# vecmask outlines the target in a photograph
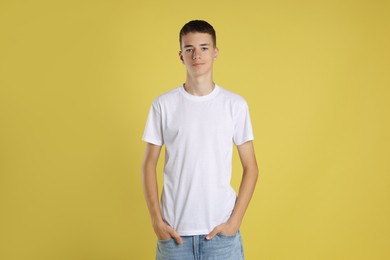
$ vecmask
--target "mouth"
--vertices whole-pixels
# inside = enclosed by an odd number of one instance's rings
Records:
[[[203,65],[205,63],[195,63],[191,65],[197,67]]]

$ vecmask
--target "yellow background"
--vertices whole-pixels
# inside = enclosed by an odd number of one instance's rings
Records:
[[[187,20],[206,19],[216,28],[220,55],[215,65],[215,82],[245,97],[249,104],[255,135],[255,147],[260,170],[259,183],[241,228],[247,260],[390,259],[390,104],[390,8],[389,1],[177,1],[9,1],[0,2],[0,260],[95,260],[154,259],[156,240],[144,200],[141,182],[141,164],[145,146],[141,139],[149,107],[154,97],[185,82],[185,69],[178,57],[178,32]],[[241,174],[239,160],[235,151],[233,186],[237,189]]]

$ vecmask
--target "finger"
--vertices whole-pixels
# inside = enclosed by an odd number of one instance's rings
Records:
[[[175,240],[177,244],[181,244],[183,243],[182,239],[178,233],[174,230],[172,229],[170,232],[171,237],[175,239],[173,240]]]
[[[213,229],[206,237],[207,240],[212,240],[210,239],[214,238],[215,235],[219,232],[219,228],[217,227]]]

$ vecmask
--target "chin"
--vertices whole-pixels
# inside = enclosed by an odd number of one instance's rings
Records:
[[[200,68],[196,69],[192,69],[191,71],[191,74],[197,75],[201,75],[209,73],[209,70],[208,70],[204,68]]]

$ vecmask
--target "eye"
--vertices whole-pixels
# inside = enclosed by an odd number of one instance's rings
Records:
[[[205,51],[209,49],[206,47],[202,47],[202,51]]]
[[[192,49],[186,49],[185,52],[190,53],[188,52],[192,52]]]

